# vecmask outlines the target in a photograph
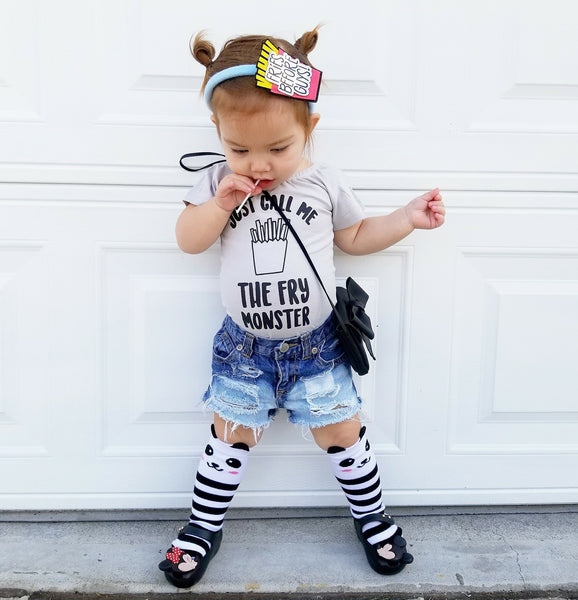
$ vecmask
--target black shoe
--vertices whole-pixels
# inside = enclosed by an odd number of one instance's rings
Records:
[[[413,563],[413,557],[410,553],[406,552],[406,541],[402,536],[402,531],[399,527],[393,536],[389,539],[376,545],[372,545],[368,543],[362,531],[363,526],[372,522],[378,522],[390,525],[394,525],[394,520],[389,516],[385,514],[372,514],[364,516],[360,519],[354,519],[354,523],[357,535],[362,544],[368,561],[372,569],[380,574],[387,575],[392,575],[400,572],[408,564]]]
[[[181,539],[181,536],[192,536],[206,540],[212,545],[205,556],[201,556],[199,553],[182,550],[173,546],[167,551],[166,558],[158,565],[159,569],[165,573],[165,577],[170,583],[179,588],[190,588],[200,580],[207,568],[211,560],[218,551],[222,540],[222,530],[214,532],[206,530],[197,526],[189,524],[180,531],[178,538]]]

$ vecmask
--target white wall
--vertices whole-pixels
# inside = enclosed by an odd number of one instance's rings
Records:
[[[364,259],[337,256],[339,275],[354,274],[371,292],[371,311],[377,330],[378,365],[360,383],[373,443],[383,470],[383,482],[391,505],[576,502],[578,498],[578,359],[578,5],[571,0],[497,1],[294,1],[288,6],[226,0],[203,3],[180,0],[1,0],[0,9],[0,504],[4,508],[79,508],[186,507],[197,458],[205,442],[210,416],[202,412],[197,401],[209,378],[209,341],[220,319],[216,249],[195,257],[179,252],[172,233],[185,191],[196,179],[176,166],[181,153],[197,150],[218,150],[218,142],[198,92],[203,73],[187,52],[189,35],[204,27],[217,45],[237,33],[266,32],[293,39],[319,22],[326,22],[311,60],[325,72],[315,156],[343,168],[371,215],[392,210],[427,188],[441,186],[448,209],[447,225],[434,232],[417,232],[392,249]],[[237,506],[344,504],[320,452],[281,418],[255,450]]]

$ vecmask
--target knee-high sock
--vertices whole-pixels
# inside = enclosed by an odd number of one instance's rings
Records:
[[[215,433],[214,426],[211,426],[211,437],[201,457],[196,475],[193,493],[192,508],[189,523],[210,531],[217,531],[222,528],[224,517],[227,510],[241,481],[249,455],[249,448],[246,444],[238,443],[231,445],[219,440]],[[173,541],[173,546],[204,556],[210,548],[210,542],[182,531],[177,539]]]
[[[333,446],[328,449],[328,456],[335,476],[342,488],[349,503],[352,516],[357,519],[370,514],[383,513],[385,509],[382,498],[381,484],[377,462],[366,435],[366,428],[362,427],[359,439],[353,446],[346,448]],[[363,533],[370,544],[379,544],[392,537],[398,529],[396,525],[387,525],[377,522],[370,522],[363,527]]]

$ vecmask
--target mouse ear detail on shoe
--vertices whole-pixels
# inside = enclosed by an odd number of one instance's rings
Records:
[[[202,557],[197,553],[191,554],[178,547],[173,546],[166,552],[166,559],[159,564],[159,569],[165,572],[182,573],[186,573],[194,570],[198,566],[199,561]]]

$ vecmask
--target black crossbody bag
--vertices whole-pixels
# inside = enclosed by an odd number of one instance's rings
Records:
[[[368,354],[375,360],[370,340],[374,339],[374,334],[369,316],[365,312],[365,307],[369,297],[360,285],[351,277],[347,278],[345,287],[337,286],[336,291],[336,303],[333,302],[325,287],[321,278],[304,245],[285,214],[280,209],[273,197],[264,189],[263,194],[279,214],[291,232],[305,256],[322,288],[331,306],[336,319],[336,332],[343,349],[352,368],[360,375],[366,375],[369,370],[369,361]],[[180,166],[187,171],[196,172],[225,161],[223,154],[212,152],[196,152],[183,155],[179,162]],[[196,159],[203,157],[221,157],[208,164],[202,164],[198,166],[190,166],[185,163],[186,159]]]
[[[347,278],[345,287],[337,286],[336,291],[336,303],[333,302],[325,287],[321,278],[305,247],[289,220],[271,195],[264,189],[263,194],[279,214],[291,232],[305,256],[322,288],[331,306],[336,319],[336,332],[345,353],[352,368],[360,375],[366,375],[369,370],[369,361],[368,354],[375,360],[370,340],[375,337],[369,316],[364,312],[369,296],[357,282],[351,277]]]

